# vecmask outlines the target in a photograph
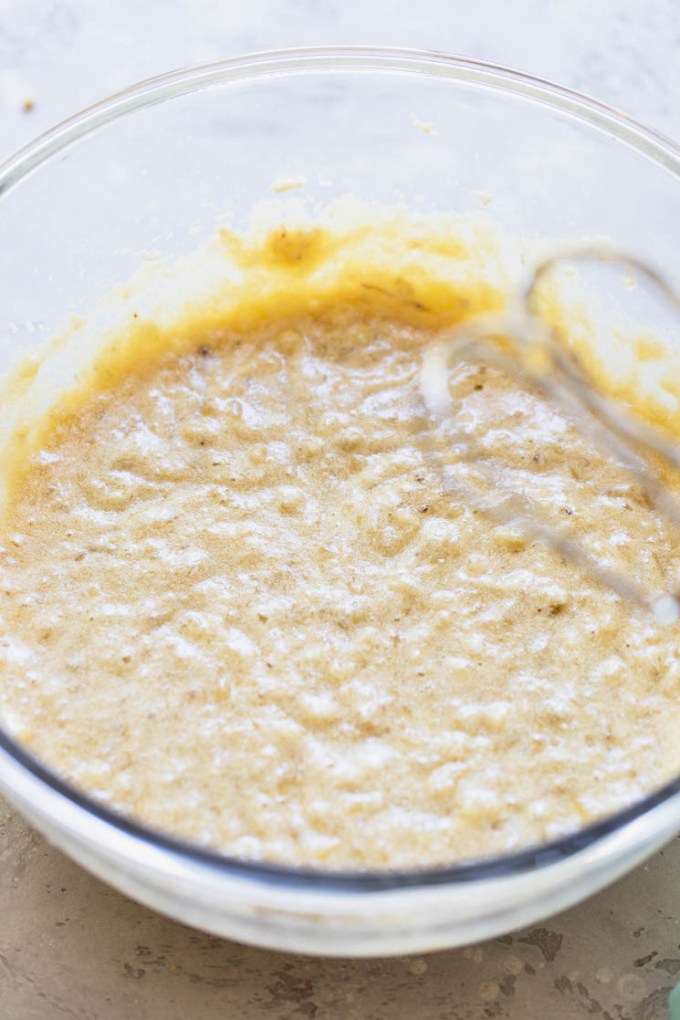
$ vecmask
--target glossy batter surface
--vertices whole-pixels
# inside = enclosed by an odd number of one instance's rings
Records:
[[[243,857],[321,866],[400,867],[444,863],[506,851],[560,835],[631,802],[679,769],[677,632],[632,612],[546,548],[491,524],[443,489],[440,456],[423,443],[418,371],[432,334],[340,307],[325,315],[266,325],[252,333],[210,333],[92,393],[84,407],[64,418],[28,467],[9,504],[0,559],[0,714],[13,733],[43,760],[96,797],[158,828]],[[678,557],[678,542],[653,515],[626,475],[593,449],[554,408],[491,371],[462,365],[451,372],[457,427],[473,435],[498,471],[583,536],[597,555],[658,581]],[[443,424],[437,443],[454,460],[453,424]]]

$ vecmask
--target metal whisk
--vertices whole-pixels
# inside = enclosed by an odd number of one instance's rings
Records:
[[[426,410],[433,423],[456,416],[448,384],[448,369],[453,361],[471,362],[493,367],[540,392],[574,418],[598,444],[631,472],[654,510],[680,529],[680,505],[661,479],[654,462],[680,469],[680,448],[657,429],[636,418],[615,400],[595,390],[574,353],[566,349],[555,330],[538,312],[538,289],[547,274],[564,262],[612,262],[637,272],[680,313],[680,297],[662,275],[639,258],[589,247],[555,254],[538,264],[516,307],[499,314],[481,316],[458,326],[426,353],[421,370],[420,387]],[[579,541],[543,519],[518,491],[498,487],[475,441],[466,436],[456,451],[463,451],[458,461],[473,466],[471,472],[445,473],[445,487],[497,523],[517,525],[527,538],[546,543],[584,572],[633,605],[652,613],[659,622],[671,624],[680,620],[680,591],[651,592],[632,578],[597,560]]]

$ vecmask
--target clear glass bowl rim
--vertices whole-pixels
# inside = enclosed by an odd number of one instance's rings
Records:
[[[680,178],[680,145],[613,108],[573,90],[515,70],[479,60],[432,51],[382,47],[326,46],[257,52],[171,72],[141,82],[87,108],[44,133],[0,164],[0,202],[13,187],[56,155],[97,130],[138,109],[212,87],[285,76],[333,72],[411,74],[469,84],[545,105],[602,131]],[[52,772],[0,729],[0,749],[41,783],[77,807],[127,835],[201,865],[208,865],[227,875],[325,891],[355,893],[480,881],[506,876],[524,874],[572,856],[632,823],[680,794],[680,776],[629,807],[557,840],[508,854],[448,866],[390,871],[332,870],[285,866],[238,859],[165,835],[104,806]]]

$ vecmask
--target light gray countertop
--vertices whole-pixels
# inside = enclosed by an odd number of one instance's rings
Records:
[[[261,1020],[580,1020],[664,1020],[669,989],[680,979],[680,838],[638,871],[584,904],[535,928],[480,946],[421,957],[363,961],[317,960],[246,948],[187,929],[125,899],[88,875],[47,844],[0,800],[0,1020],[186,1020]],[[680,137],[680,4],[673,0],[418,0],[130,0],[0,0],[0,158],[73,111],[134,81],[171,68],[256,49],[323,44],[384,44],[445,50],[515,66],[595,95],[674,137]]]
[[[529,929],[477,946],[425,956],[367,960],[313,959],[245,947],[186,928],[134,903],[94,879],[42,840],[11,810],[0,803],[0,1017],[4,1020],[355,1020],[575,1020],[665,1020],[668,993],[680,976],[680,838],[634,873],[585,904]]]

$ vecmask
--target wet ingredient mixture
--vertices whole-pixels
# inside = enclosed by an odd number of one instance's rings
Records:
[[[441,864],[510,851],[569,832],[631,802],[678,771],[679,675],[675,631],[632,611],[543,546],[493,524],[443,490],[440,458],[455,456],[449,423],[441,426],[436,457],[423,446],[418,371],[433,332],[341,303],[313,315],[266,322],[254,329],[190,335],[176,349],[134,366],[113,385],[103,378],[78,409],[65,412],[15,483],[6,511],[0,563],[0,715],[8,729],[38,757],[94,797],[154,827],[243,858],[328,867],[395,868]],[[622,569],[646,568],[657,581],[678,555],[678,542],[651,513],[630,478],[595,450],[557,410],[494,371],[462,364],[450,372],[458,427],[471,433],[491,460],[551,515],[577,529],[595,553]]]

